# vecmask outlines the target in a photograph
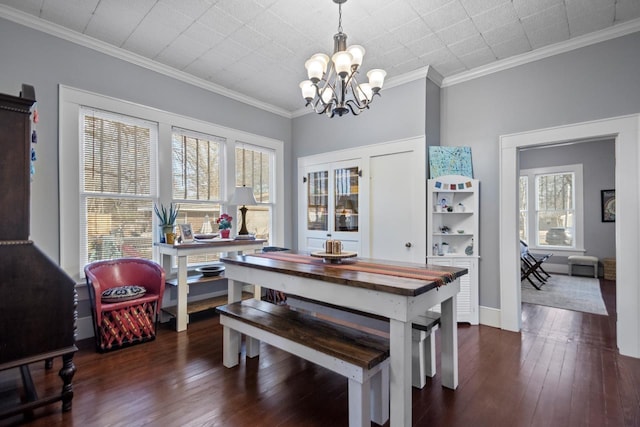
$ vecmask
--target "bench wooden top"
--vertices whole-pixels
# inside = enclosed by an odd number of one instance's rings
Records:
[[[389,357],[389,345],[388,340],[350,328],[331,323],[291,309],[285,306],[280,306],[252,299],[215,308],[219,313],[245,322],[253,326],[345,361],[354,365],[370,369],[385,360]]]

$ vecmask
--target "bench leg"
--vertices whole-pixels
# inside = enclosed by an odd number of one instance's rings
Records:
[[[249,336],[246,336],[245,343],[246,357],[251,358],[253,358],[259,356],[260,352],[260,340],[253,338]]]
[[[238,365],[239,361],[239,355],[241,334],[238,332],[224,325],[223,330],[223,365],[228,368]]]
[[[573,265],[574,264],[570,263],[568,265],[568,270],[569,276],[572,276],[572,269]]]
[[[387,363],[383,368],[372,377],[370,382],[371,386],[371,421],[379,425],[384,425],[389,419],[389,367]]]
[[[432,378],[436,373],[436,366],[435,343],[433,336],[435,328],[428,332],[413,329],[412,362],[412,386],[421,389],[426,385],[426,377]]]
[[[371,427],[371,411],[370,380],[366,379],[362,384],[350,378],[348,384],[349,427]]]

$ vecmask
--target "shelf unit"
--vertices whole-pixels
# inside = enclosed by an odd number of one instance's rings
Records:
[[[208,306],[200,301],[188,301],[189,289],[191,285],[206,283],[224,279],[224,275],[206,277],[194,275],[189,275],[189,270],[187,264],[187,257],[193,255],[200,255],[214,253],[239,254],[260,251],[266,242],[264,239],[242,240],[217,239],[211,242],[194,242],[170,245],[165,243],[154,243],[161,258],[163,267],[167,273],[175,270],[175,276],[170,277],[166,283],[177,287],[177,305],[162,308],[176,318],[176,331],[186,331],[189,320],[189,314],[212,307]],[[175,256],[177,269],[173,268],[173,260]],[[217,303],[213,301],[208,305]]]
[[[427,260],[428,264],[467,268],[469,272],[460,278],[461,289],[457,301],[458,322],[467,322],[474,325],[479,323],[479,296],[478,283],[479,243],[478,235],[479,227],[479,181],[468,177],[457,175],[448,175],[428,180],[427,186],[428,190],[427,205],[428,224],[427,245],[429,253]]]

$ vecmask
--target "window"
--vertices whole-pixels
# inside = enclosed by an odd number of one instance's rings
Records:
[[[270,232],[272,220],[273,185],[275,175],[273,175],[275,155],[275,151],[245,144],[237,145],[235,152],[236,164],[235,168],[236,174],[235,186],[251,186],[258,205],[249,206],[246,216],[247,228],[250,234],[255,234],[257,238],[264,238],[270,241]],[[237,218],[241,218],[239,209],[236,213]]]
[[[284,197],[277,197],[283,194],[284,180],[284,143],[280,141],[220,126],[137,104],[60,85],[59,187],[60,197],[60,264],[63,270],[79,279],[83,276],[83,267],[90,261],[125,256],[137,256],[160,261],[153,245],[160,237],[158,221],[153,211],[153,203],[179,203],[180,213],[176,223],[190,223],[195,234],[213,227],[219,214],[233,208],[226,205],[239,177],[255,188],[259,205],[250,207],[248,218],[250,231],[269,238],[269,244],[284,245]],[[236,147],[243,148],[246,165],[253,165],[251,169],[238,164],[240,175],[236,169]],[[190,263],[210,262],[213,256],[189,259]]]
[[[520,226],[520,238],[533,247],[578,250],[582,248],[582,165],[567,165],[567,166],[522,170],[520,174],[519,194]]]
[[[226,138],[203,134],[174,127],[172,131],[172,202],[178,204],[180,208],[180,212],[176,222],[180,223],[191,224],[194,233],[212,233],[214,223],[221,213],[221,208],[223,189],[223,154],[226,142]],[[198,264],[218,260],[218,254],[206,254],[195,256],[188,256],[187,264]]]
[[[520,176],[519,181],[519,239],[529,243],[529,236],[527,224],[528,224],[528,176]]]
[[[155,148],[157,144],[157,125],[122,115],[116,115],[93,109],[81,108],[81,148],[80,225],[82,238],[80,242],[81,263],[128,256],[152,259],[152,242],[151,215],[156,184],[152,173],[155,169]]]

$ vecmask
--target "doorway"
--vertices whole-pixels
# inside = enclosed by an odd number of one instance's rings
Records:
[[[499,246],[500,271],[501,329],[520,331],[522,326],[520,284],[518,263],[519,251],[517,203],[518,185],[518,152],[519,148],[549,145],[596,138],[611,138],[615,140],[616,169],[615,179],[617,198],[617,212],[615,225],[617,264],[617,332],[618,348],[621,354],[640,358],[640,336],[638,332],[640,325],[640,291],[636,285],[640,270],[637,260],[640,247],[640,220],[639,207],[640,203],[638,164],[640,160],[638,145],[640,126],[640,115],[633,115],[500,136],[500,220],[501,228]]]

